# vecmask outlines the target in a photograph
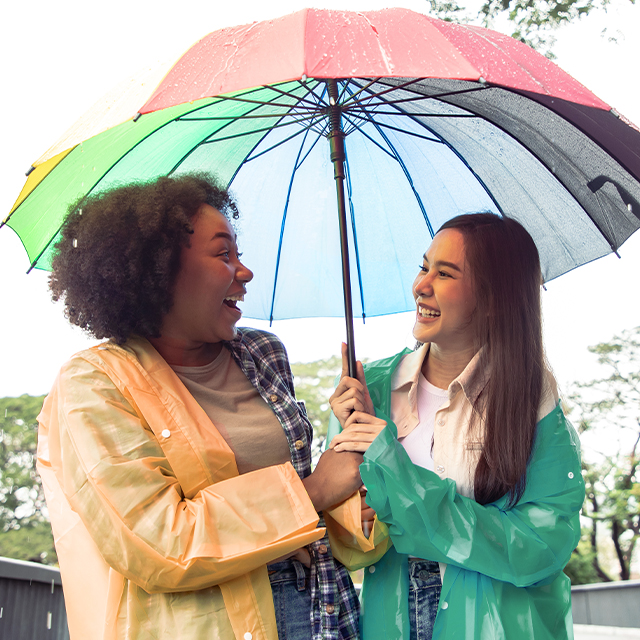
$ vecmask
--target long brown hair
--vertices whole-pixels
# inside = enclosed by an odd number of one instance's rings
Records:
[[[483,416],[485,423],[485,437],[482,453],[475,472],[474,483],[475,500],[482,504],[491,503],[508,493],[510,506],[520,500],[526,484],[526,471],[535,436],[538,409],[542,392],[545,359],[543,347],[540,290],[542,282],[539,255],[534,241],[521,224],[510,218],[488,213],[478,213],[458,216],[446,222],[439,230],[456,229],[463,234],[467,266],[471,274],[477,302],[475,313],[478,347],[483,347],[483,365],[488,367],[490,372],[489,382],[476,402],[474,414]]]

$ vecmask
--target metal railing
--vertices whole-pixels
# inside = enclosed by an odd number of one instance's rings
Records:
[[[59,569],[45,565],[0,557],[0,640],[68,640],[69,636]],[[581,625],[596,625],[614,627],[640,627],[640,580],[572,586],[572,604],[574,623]]]
[[[69,640],[69,635],[59,569],[30,562],[0,557],[0,640]]]
[[[640,580],[625,581],[580,585],[572,587],[572,608],[574,623],[618,627],[631,627],[640,628]]]

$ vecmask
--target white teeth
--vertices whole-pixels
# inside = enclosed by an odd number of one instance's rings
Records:
[[[239,294],[237,295],[229,296],[225,297],[225,300],[236,301],[244,301],[244,294]]]
[[[418,313],[423,317],[439,317],[442,313],[435,311],[419,307],[418,309]]]

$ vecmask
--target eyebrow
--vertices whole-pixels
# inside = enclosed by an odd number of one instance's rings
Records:
[[[236,242],[237,237],[225,232],[218,232],[212,237],[211,237],[210,241],[220,238],[228,239],[232,242]]]
[[[444,266],[452,269],[460,273],[462,273],[462,269],[457,265],[454,263],[447,261],[436,261],[436,266]],[[429,263],[429,261],[426,254],[423,255],[423,260],[427,263]]]

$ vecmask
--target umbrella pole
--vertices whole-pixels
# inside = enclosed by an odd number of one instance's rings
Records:
[[[356,365],[354,341],[352,302],[346,212],[344,187],[345,173],[345,159],[344,132],[342,128],[338,88],[336,79],[327,79],[327,87],[330,101],[329,112],[329,131],[328,138],[330,146],[330,155],[334,168],[334,176],[336,185],[342,265],[344,303],[347,341],[348,372],[350,377],[356,377]]]

